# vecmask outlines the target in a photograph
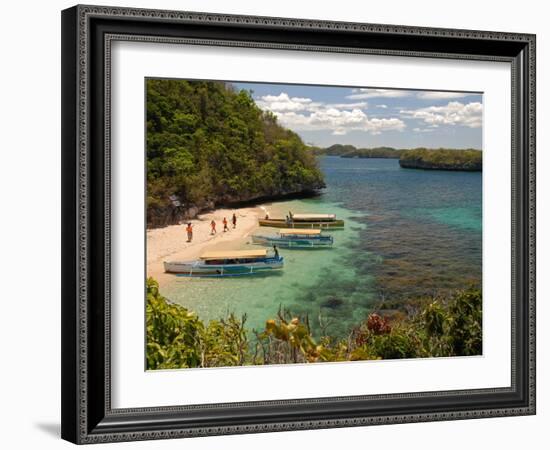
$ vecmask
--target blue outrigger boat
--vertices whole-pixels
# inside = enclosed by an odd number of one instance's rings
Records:
[[[282,229],[278,231],[278,235],[274,236],[252,235],[252,242],[255,244],[285,248],[303,249],[322,248],[332,247],[333,243],[333,237],[331,236],[323,235],[321,229],[292,229]]]
[[[274,271],[281,270],[284,264],[284,258],[278,255],[278,253],[268,254],[266,249],[254,249],[250,250],[230,251],[211,251],[202,254],[199,260],[189,261],[182,261],[164,262],[164,266],[165,272],[174,273],[192,277],[218,277],[247,276]]]

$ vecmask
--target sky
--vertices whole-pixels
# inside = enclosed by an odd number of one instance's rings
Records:
[[[402,148],[427,147],[432,148],[469,148],[482,149],[482,93],[415,90],[295,85],[286,84],[234,83],[235,88],[250,90],[256,103],[261,109],[271,111],[277,116],[279,123],[299,134],[306,143],[323,147],[335,144],[351,144],[360,148],[383,146]]]

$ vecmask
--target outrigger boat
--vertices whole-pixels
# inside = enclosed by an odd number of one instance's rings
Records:
[[[259,220],[259,225],[263,226],[279,228],[286,228],[323,229],[336,229],[344,227],[344,220],[337,220],[335,214],[293,214],[285,219],[273,219],[267,218]]]
[[[189,261],[182,261],[164,262],[164,266],[165,272],[181,274],[194,277],[223,277],[253,275],[270,271],[279,270],[283,268],[284,258],[276,253],[268,254],[266,249],[254,249],[250,250],[230,251],[212,251],[206,252],[201,255],[199,260]]]
[[[318,248],[323,248],[332,247],[333,243],[333,237],[324,235],[320,229],[280,229],[277,236],[272,236],[252,235],[252,242],[255,244],[266,245],[271,246],[276,245],[277,247],[301,249]]]

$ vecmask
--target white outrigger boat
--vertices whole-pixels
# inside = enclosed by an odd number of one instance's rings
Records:
[[[276,218],[272,219],[267,216],[263,219],[259,219],[259,225],[268,227],[283,228],[318,229],[339,229],[344,228],[344,220],[339,219],[333,214],[290,214],[285,219],[281,218]]]
[[[255,244],[271,246],[275,245],[278,247],[300,249],[323,248],[332,247],[333,243],[333,237],[331,236],[323,235],[321,229],[280,229],[277,236],[252,235],[252,242]]]
[[[188,276],[205,277],[224,277],[254,275],[282,269],[284,264],[284,258],[276,253],[268,254],[266,249],[250,249],[252,250],[226,251],[212,251],[206,252],[201,255],[199,260],[189,261],[180,261],[164,262],[164,266],[165,272],[180,274]]]

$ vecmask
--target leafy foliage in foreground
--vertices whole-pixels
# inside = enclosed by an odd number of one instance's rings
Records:
[[[218,204],[252,200],[263,196],[275,196],[317,189],[324,186],[322,174],[312,153],[297,134],[279,125],[275,116],[258,108],[248,91],[242,90],[238,92],[229,84],[221,82],[156,79],[148,79],[146,83],[147,101],[147,217],[149,226],[163,225],[161,218],[171,211],[170,196],[176,195],[187,210],[192,208],[197,211],[205,207],[213,207]]]
[[[482,351],[482,299],[480,290],[472,289],[459,292],[450,299],[434,299],[410,316],[397,315],[389,316],[373,313],[351,331],[346,339],[337,339],[327,335],[317,339],[313,337],[308,318],[293,317],[289,312],[280,311],[275,319],[267,320],[264,331],[250,333],[245,329],[246,316],[240,319],[231,314],[227,319],[211,321],[207,324],[185,308],[168,302],[159,292],[157,282],[150,277],[147,281],[147,309],[146,313],[147,343],[147,369],[165,369],[191,367],[207,367],[339,361],[480,355]]]
[[[246,357],[248,349],[247,337],[244,327],[247,318],[238,319],[232,314],[226,320],[212,321],[206,326],[194,313],[178,305],[170,303],[159,293],[158,283],[150,277],[147,282],[146,328],[147,338],[146,356],[148,369],[165,369],[191,367],[213,367],[242,365],[246,363]]]

